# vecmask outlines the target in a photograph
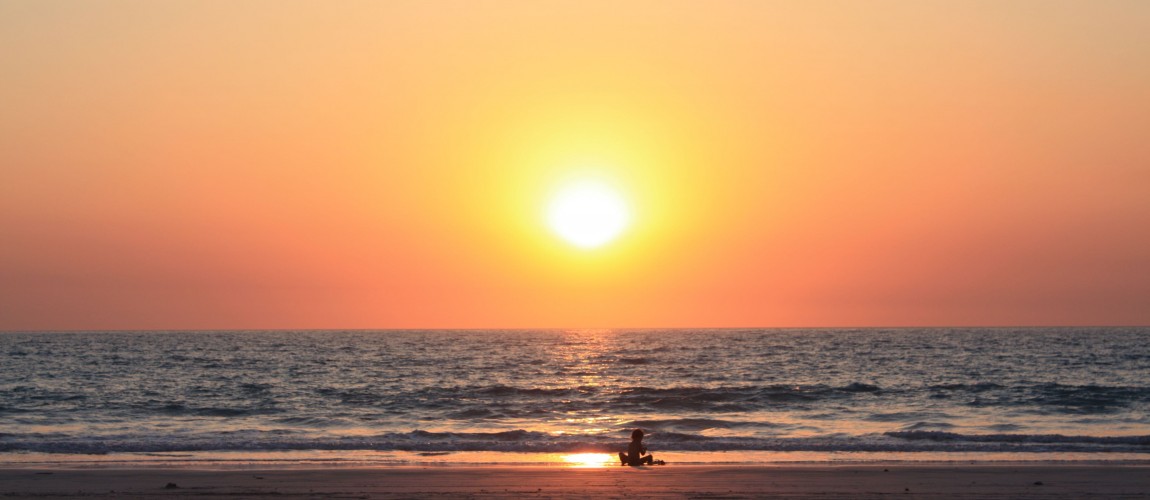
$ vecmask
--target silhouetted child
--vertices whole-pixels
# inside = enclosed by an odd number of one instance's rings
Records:
[[[645,433],[640,429],[635,429],[632,434],[632,439],[628,447],[628,451],[619,453],[621,465],[639,466],[645,464],[650,465],[654,464],[663,465],[664,461],[654,461],[653,455],[647,454],[647,450],[642,442]]]

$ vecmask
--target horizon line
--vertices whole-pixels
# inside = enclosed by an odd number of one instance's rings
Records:
[[[1006,329],[1014,328],[1023,329],[1053,328],[1057,329],[1078,328],[1150,328],[1150,324],[1097,324],[1085,325],[1063,324],[1018,324],[1016,325],[927,325],[879,326],[759,326],[653,327],[425,327],[405,328],[399,327],[377,328],[183,328],[122,328],[100,329],[0,329],[0,334],[25,333],[103,333],[184,332],[269,332],[284,331],[307,332],[409,332],[464,331],[474,332],[493,331],[621,331],[666,330],[680,331],[691,330],[707,331],[728,330],[896,330],[919,329]]]

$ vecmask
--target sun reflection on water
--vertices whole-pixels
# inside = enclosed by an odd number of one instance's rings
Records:
[[[562,455],[562,459],[572,467],[579,468],[601,468],[605,467],[611,463],[612,459],[611,455],[604,453],[580,453],[572,454]]]

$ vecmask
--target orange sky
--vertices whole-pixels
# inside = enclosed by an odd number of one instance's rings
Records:
[[[581,1],[0,1],[0,329],[641,327],[1150,324],[1150,1],[767,2]],[[571,179],[589,175],[608,180],[630,204],[633,222],[620,238],[598,249],[580,249],[556,237],[543,222],[548,196]]]

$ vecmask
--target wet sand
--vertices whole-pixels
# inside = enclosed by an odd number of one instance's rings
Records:
[[[1150,465],[1048,465],[1014,464],[941,465],[859,465],[695,466],[576,468],[523,466],[460,466],[251,470],[121,469],[0,469],[0,497],[17,498],[309,498],[395,499],[404,498],[674,498],[723,499],[761,498],[814,499],[883,498],[990,499],[1150,498]]]

